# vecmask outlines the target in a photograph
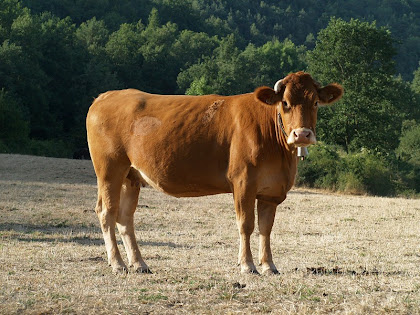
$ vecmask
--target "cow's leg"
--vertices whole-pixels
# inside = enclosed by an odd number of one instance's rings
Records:
[[[117,226],[125,247],[129,262],[129,265],[134,267],[135,271],[141,273],[151,273],[151,271],[143,260],[136,240],[134,228],[134,215],[137,206],[140,190],[141,180],[138,173],[135,169],[131,168],[127,177],[124,181],[121,191],[119,213],[117,220]]]
[[[255,207],[255,199],[257,194],[246,186],[246,181],[239,181],[239,183],[234,186],[234,195],[236,215],[236,220],[239,232],[240,240],[240,244],[238,258],[238,264],[240,265],[242,273],[250,273],[259,274],[254,264],[250,246],[250,237],[253,232],[255,223],[255,215],[254,211]]]
[[[118,249],[115,233],[115,226],[116,226],[120,203],[120,194],[123,181],[129,170],[129,165],[125,168],[120,161],[114,161],[114,163],[105,163],[101,165],[95,160],[93,160],[98,181],[98,201],[95,209],[98,216],[101,227],[107,253],[108,257],[108,263],[116,273],[127,273],[127,268],[123,261],[119,250]]]
[[[261,200],[258,200],[257,205],[258,218],[259,232],[259,262],[262,267],[262,273],[269,273],[278,274],[277,269],[272,260],[272,256],[270,242],[270,236],[275,216],[277,204]]]
[[[98,201],[95,209],[99,219],[104,239],[108,257],[108,261],[114,272],[119,273],[126,273],[127,269],[122,259],[119,251],[117,245],[115,233],[115,228],[119,210],[120,194],[123,179],[118,174],[114,176],[98,176]]]

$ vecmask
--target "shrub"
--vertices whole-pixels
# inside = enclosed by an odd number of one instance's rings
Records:
[[[338,177],[338,185],[337,189],[340,191],[352,194],[362,194],[366,193],[366,189],[362,181],[359,177],[354,174],[350,172],[341,172]]]
[[[296,179],[296,185],[301,186],[313,187],[314,188],[330,189],[334,190],[337,182],[337,170],[340,163],[340,158],[337,152],[337,149],[332,146],[321,144],[319,144],[310,148],[310,153],[307,159],[303,162],[299,163],[298,168],[298,175]]]
[[[343,160],[343,169],[339,171],[342,173],[340,177],[340,190],[352,189],[361,191],[363,190],[367,193],[375,195],[379,195],[383,196],[395,194],[395,177],[387,161],[379,155],[367,150],[363,150],[359,153],[352,153],[345,156]]]
[[[396,153],[399,159],[399,167],[404,178],[404,183],[408,189],[414,192],[420,193],[420,126],[414,121],[406,121],[403,125],[402,135],[401,135],[399,147],[397,148]]]
[[[403,160],[409,163],[414,166],[420,167],[420,125],[413,121],[405,121],[403,125],[402,136],[401,134],[400,143],[396,151],[398,156]]]
[[[351,153],[347,154],[339,150],[335,147],[322,144],[310,147],[310,154],[307,160],[299,164],[298,169],[298,175],[296,179],[296,185],[317,188],[342,191],[347,193],[358,194],[368,194],[385,196],[395,194],[396,188],[397,177],[394,173],[390,163],[383,157],[367,150],[363,150],[358,153]]]
[[[40,156],[58,157],[67,158],[72,158],[72,145],[62,140],[37,140],[31,139],[28,145],[24,151],[19,153],[22,153]]]
[[[18,102],[13,99],[9,93],[2,89],[0,92],[0,140],[2,140],[5,147],[10,147],[6,144],[8,143],[13,145],[14,142],[18,142],[23,141],[28,139],[29,131],[29,125],[25,118],[24,113]]]

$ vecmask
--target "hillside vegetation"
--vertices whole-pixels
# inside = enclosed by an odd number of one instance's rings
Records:
[[[313,159],[304,164],[298,183],[308,186],[384,195],[403,194],[411,196],[420,193],[420,169],[418,140],[420,136],[420,72],[419,63],[420,41],[420,5],[418,1],[343,1],[264,1],[142,0],[102,1],[24,0],[5,0],[0,3],[0,152],[69,157],[77,150],[86,146],[85,118],[89,105],[98,94],[107,90],[132,87],[153,93],[170,94],[233,94],[250,92],[260,85],[271,85],[291,71],[306,70],[322,83],[338,82],[345,87],[345,96],[336,106],[320,109],[318,133],[320,146],[314,149]],[[334,168],[323,170],[321,177],[313,178],[306,176],[324,164],[328,165],[331,158]]]

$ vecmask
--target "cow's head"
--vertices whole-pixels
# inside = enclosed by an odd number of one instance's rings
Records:
[[[323,105],[330,104],[340,99],[343,93],[343,89],[340,85],[335,83],[322,87],[308,74],[303,72],[298,72],[290,74],[275,84],[274,89],[267,87],[260,87],[255,91],[255,95],[258,100],[269,105],[276,106],[280,117],[279,121],[280,127],[286,135],[288,144],[297,147],[306,147],[312,144],[316,143],[316,133],[315,129],[316,125],[318,107]]]

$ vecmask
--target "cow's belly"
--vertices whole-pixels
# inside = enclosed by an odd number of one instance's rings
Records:
[[[187,177],[183,178],[182,174],[178,174],[178,179],[171,178],[166,172],[156,172],[152,170],[133,165],[139,172],[142,178],[151,186],[155,189],[175,197],[194,197],[217,194],[226,193],[231,192],[228,184],[226,180],[223,180],[223,175],[217,176],[207,176],[203,175],[199,178],[192,179]]]
[[[137,169],[145,181],[151,186],[170,195],[178,197],[202,196],[230,192],[230,186],[226,178],[226,172],[228,164],[228,148],[221,145],[203,131],[195,129],[177,128],[168,130],[163,127],[171,124],[161,123],[156,119],[144,118],[135,122],[133,133],[126,146],[126,151],[133,167]]]

